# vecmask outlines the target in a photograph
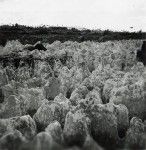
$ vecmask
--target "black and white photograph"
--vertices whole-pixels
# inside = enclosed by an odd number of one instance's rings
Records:
[[[146,150],[146,0],[0,0],[0,150]]]

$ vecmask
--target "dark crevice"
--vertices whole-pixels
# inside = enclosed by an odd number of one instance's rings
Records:
[[[118,130],[118,135],[121,139],[125,137],[126,135],[126,130],[122,129],[120,130]]]
[[[37,110],[35,109],[31,110],[28,110],[27,113],[32,117],[33,117]]]
[[[36,122],[37,129],[37,133],[43,132],[45,129],[44,125],[40,124],[41,123]]]
[[[69,89],[66,94],[66,98],[70,99],[72,91],[73,90]]]
[[[101,90],[101,97],[103,104],[105,104],[109,103],[109,99],[106,99],[103,93],[103,87]]]
[[[1,88],[0,91],[0,103],[3,103],[4,101],[4,94]]]
[[[92,91],[94,88],[95,87],[89,86],[86,88],[90,91]]]

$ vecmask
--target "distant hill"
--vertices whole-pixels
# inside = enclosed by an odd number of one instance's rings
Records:
[[[86,29],[80,30],[75,28],[59,27],[48,27],[44,26],[38,27],[32,27],[21,25],[16,24],[14,25],[4,25],[0,26],[0,43],[1,45],[5,45],[5,42],[8,40],[14,40],[18,39],[22,44],[33,44],[39,41],[50,43],[52,43],[57,40],[63,42],[70,40],[70,41],[74,41],[81,42],[90,40],[91,41],[95,41],[102,42],[110,40],[114,40],[131,39],[145,39],[146,37],[146,32],[140,32],[142,31],[136,32],[116,32],[108,30],[100,31],[102,30],[90,30]]]

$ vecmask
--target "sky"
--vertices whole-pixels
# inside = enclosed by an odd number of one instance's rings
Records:
[[[16,23],[24,25],[35,26],[43,25],[54,26],[59,26],[76,27],[80,28],[99,29],[105,29],[125,31],[140,31],[138,30],[146,31],[146,0],[0,0],[0,24],[14,24]]]

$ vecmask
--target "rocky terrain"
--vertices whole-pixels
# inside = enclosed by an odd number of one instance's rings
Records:
[[[145,43],[141,40],[132,40],[110,41],[101,43],[88,41],[79,43],[77,42],[67,41],[63,43],[56,41],[51,44],[38,42],[33,45],[28,44],[24,45],[17,40],[13,41],[8,41],[4,47],[0,45],[0,150],[115,150],[134,150],[142,150],[146,149],[146,78],[145,57],[146,52]]]

